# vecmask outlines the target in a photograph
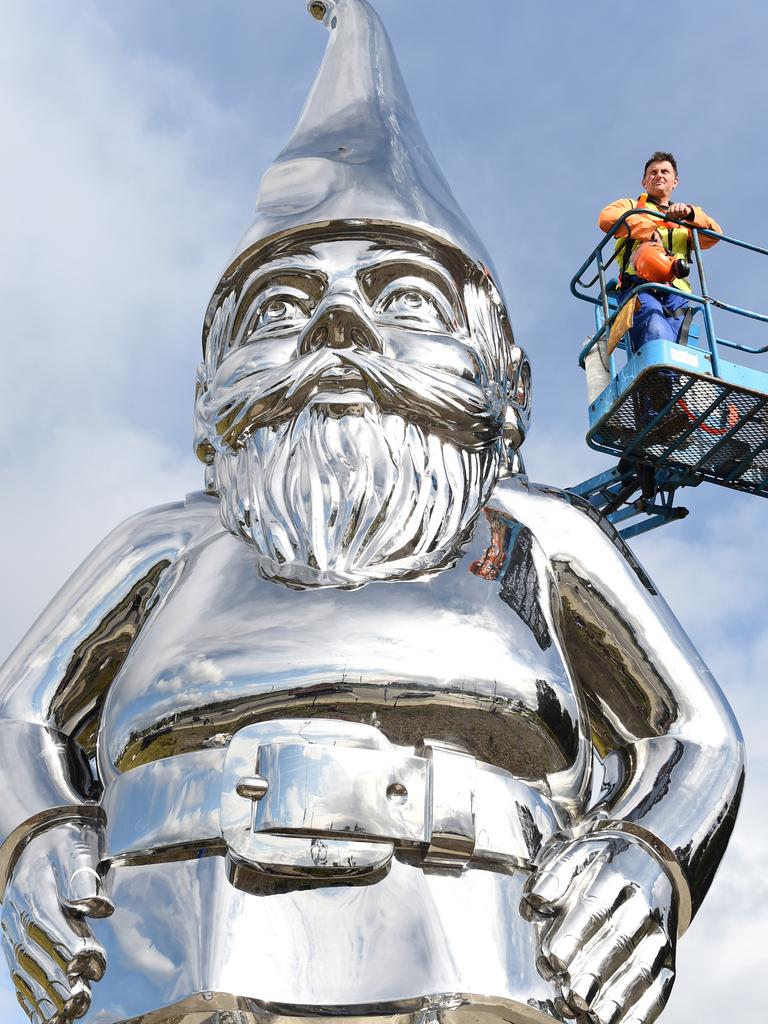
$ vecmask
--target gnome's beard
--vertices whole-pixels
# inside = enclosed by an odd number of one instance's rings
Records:
[[[495,484],[499,469],[498,446],[478,451],[464,451],[394,414],[382,414],[372,405],[333,416],[326,405],[309,405],[292,421],[255,430],[234,453],[216,453],[215,472],[224,526],[253,545],[261,556],[259,564],[262,574],[296,586],[356,586],[373,579],[411,577],[453,564],[471,523]]]

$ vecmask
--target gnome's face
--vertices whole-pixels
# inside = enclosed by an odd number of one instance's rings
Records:
[[[351,585],[384,575],[413,575],[441,565],[449,557],[448,548],[462,537],[496,480],[501,462],[507,393],[514,382],[515,352],[505,335],[502,310],[487,279],[455,253],[407,234],[326,238],[321,230],[284,241],[250,265],[247,260],[219,299],[208,335],[206,366],[197,405],[199,436],[203,449],[215,451],[215,472],[226,525],[256,546],[271,564],[266,573],[306,584],[319,573],[322,583]]]

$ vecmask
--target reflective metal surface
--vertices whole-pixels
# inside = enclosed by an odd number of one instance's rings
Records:
[[[648,1024],[661,1013],[673,979],[675,942],[706,893],[730,835],[744,771],[739,730],[716,684],[641,567],[595,509],[555,489],[528,484],[518,454],[530,416],[530,372],[480,247],[426,149],[380,22],[365,0],[315,0],[309,12],[331,32],[328,54],[295,136],[263,183],[256,220],[215,291],[207,316],[195,411],[196,449],[207,467],[207,493],[133,517],[103,542],[68,582],[0,672],[0,769],[7,795],[0,807],[3,945],[21,1003],[34,1022],[237,1024],[311,1017],[419,1022],[588,1020],[595,1024]]]

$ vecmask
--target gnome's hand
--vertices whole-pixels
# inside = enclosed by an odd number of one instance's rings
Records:
[[[676,897],[668,874],[656,856],[631,837],[616,835],[593,835],[553,845],[526,886],[525,900],[536,913],[547,919],[542,931],[540,972],[560,982],[564,1013],[594,1024],[651,1024],[664,1008],[673,982],[676,932]]]
[[[110,916],[114,908],[104,893],[99,871],[100,833],[94,826],[63,822],[33,839],[21,854],[6,891],[2,909],[2,942],[20,1004],[35,1024],[62,1024],[84,1016],[91,1002],[90,983],[102,979],[106,966],[105,952],[88,929],[86,919]]]

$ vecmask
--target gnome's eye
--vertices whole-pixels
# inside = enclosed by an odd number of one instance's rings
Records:
[[[415,328],[424,330],[437,329],[443,331],[452,328],[450,312],[444,306],[438,295],[430,294],[420,289],[399,287],[395,289],[388,289],[377,304],[379,314],[383,314],[385,318],[394,320]]]
[[[258,308],[252,327],[252,332],[257,331],[268,330],[273,327],[284,327],[303,322],[308,318],[308,312],[304,305],[293,297],[283,296],[268,299],[262,302]]]

